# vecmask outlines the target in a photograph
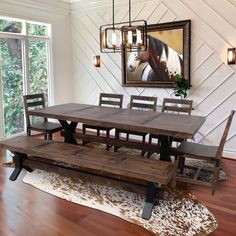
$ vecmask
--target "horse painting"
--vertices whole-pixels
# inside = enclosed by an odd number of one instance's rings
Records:
[[[146,51],[131,52],[127,61],[127,72],[131,78],[141,81],[160,81],[171,82],[175,81],[176,74],[183,75],[183,56],[179,54],[165,43],[158,39],[148,34],[148,46]]]

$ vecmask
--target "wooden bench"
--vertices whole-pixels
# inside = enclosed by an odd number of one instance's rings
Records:
[[[23,168],[29,171],[33,171],[26,163],[30,161],[33,162],[53,163],[56,165],[63,163],[70,166],[70,168],[75,169],[83,168],[96,171],[102,176],[104,172],[120,176],[145,181],[147,185],[146,196],[146,200],[142,215],[142,218],[149,219],[156,199],[156,192],[160,189],[156,187],[157,182],[160,185],[166,185],[170,183],[172,187],[175,187],[176,181],[176,168],[178,163],[174,163],[144,158],[118,153],[109,152],[98,148],[93,148],[47,140],[37,139],[33,137],[23,136],[8,139],[0,142],[0,147],[7,149],[14,154],[13,160],[15,164],[15,168],[10,177],[11,181],[15,181]]]

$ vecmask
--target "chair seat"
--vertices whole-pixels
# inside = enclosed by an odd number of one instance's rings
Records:
[[[216,159],[216,156],[218,147],[214,146],[211,146],[199,144],[194,143],[185,141],[184,141],[180,144],[181,145],[177,147],[176,152],[179,154],[183,154],[187,156],[192,156],[196,157],[197,156],[204,159],[205,158],[209,160],[209,158]]]
[[[36,124],[34,124],[27,128],[36,130],[41,131],[59,131],[63,129],[61,125],[57,123],[50,122],[46,121],[48,122],[40,122]]]

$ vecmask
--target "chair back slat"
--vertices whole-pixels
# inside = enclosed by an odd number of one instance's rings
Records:
[[[130,109],[140,109],[145,110],[156,111],[157,101],[157,97],[145,96],[143,96],[131,95],[130,104]]]
[[[27,104],[29,109],[29,107],[36,107],[40,106],[44,107],[45,106],[45,102],[43,101],[39,101],[35,102],[28,102]]]
[[[190,115],[191,115],[192,110],[193,100],[187,100],[177,99],[169,98],[165,98],[163,99],[162,112],[183,113]]]
[[[45,107],[45,103],[44,94],[42,93],[38,94],[24,95],[23,97],[24,103],[24,107],[26,119],[27,126],[28,128],[31,124],[31,119],[29,114],[28,113],[29,110],[37,109],[39,108],[43,108]],[[45,119],[44,117],[44,121],[47,121],[46,117]]]
[[[235,110],[232,110],[230,113],[229,117],[228,117],[227,121],[222,137],[219,145],[217,151],[217,158],[220,159],[222,157],[224,145],[225,145],[226,139],[228,135],[229,130],[233,119],[234,113],[235,115]]]
[[[99,104],[99,106],[113,106],[118,108],[122,108],[123,99],[123,95],[121,94],[114,94],[104,93],[100,93]]]

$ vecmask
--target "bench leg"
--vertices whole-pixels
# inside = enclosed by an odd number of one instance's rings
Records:
[[[13,160],[15,164],[15,168],[10,177],[8,178],[12,181],[15,181],[19,175],[22,169],[23,169],[22,162],[22,158],[26,157],[26,155],[25,154],[15,153],[14,152],[15,156],[14,155]]]
[[[156,190],[154,183],[150,182],[147,184],[146,195],[146,199],[144,207],[142,214],[141,218],[142,217],[144,219],[149,220],[151,216],[154,205],[155,204]]]

